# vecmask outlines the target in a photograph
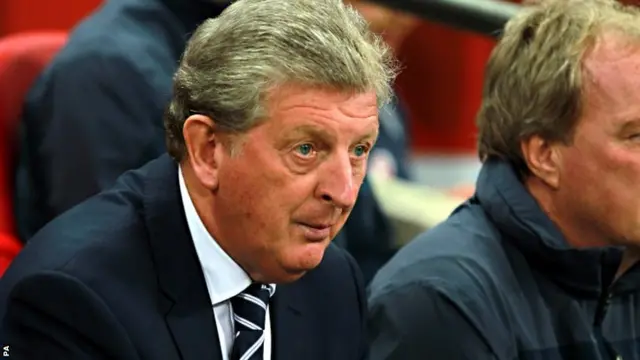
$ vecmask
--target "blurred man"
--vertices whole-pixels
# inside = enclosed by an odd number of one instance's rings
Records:
[[[637,8],[624,7],[611,0],[541,1],[510,21],[488,63],[482,108],[478,116],[480,158],[483,162],[475,196],[442,224],[405,247],[378,273],[371,285],[369,297],[372,359],[582,359],[640,359],[640,318],[636,315],[640,304],[640,269],[637,264],[640,244],[640,67],[640,13]]]
[[[406,180],[410,179],[408,124],[401,102],[396,97],[393,102],[384,107],[379,114],[381,126],[380,136],[377,143],[370,156],[370,167],[369,172],[378,175],[390,177],[398,177]],[[392,50],[397,54],[400,50],[407,37],[418,24],[418,19],[411,15],[400,12],[363,0],[346,0],[347,3],[355,7],[369,23],[371,30],[382,36]]]
[[[63,212],[100,191],[110,187],[124,171],[136,168],[165,152],[161,116],[171,96],[171,78],[175,70],[189,34],[206,19],[218,15],[229,1],[217,0],[109,0],[95,13],[82,22],[71,34],[67,44],[36,82],[28,94],[23,113],[21,146],[16,182],[16,211],[20,238],[25,242],[48,222]]]
[[[173,96],[165,116],[166,139],[169,154],[119,178],[115,186],[58,217],[35,236],[5,274],[0,289],[1,340],[11,346],[11,357],[35,359],[253,359],[366,359],[367,346],[364,329],[366,304],[362,279],[351,256],[330,243],[350,214],[367,169],[367,157],[378,135],[378,107],[388,100],[395,67],[388,47],[368,30],[366,22],[339,0],[239,0],[216,19],[206,21],[192,37],[175,76]]]
[[[407,38],[419,23],[419,19],[409,13],[399,11],[382,6],[370,1],[364,0],[344,0],[349,4],[355,7],[367,21],[370,24],[371,30],[381,35],[385,41],[394,52],[398,53],[404,44]]]

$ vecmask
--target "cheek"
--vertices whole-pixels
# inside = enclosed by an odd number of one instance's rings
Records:
[[[630,199],[640,199],[640,161],[636,154],[631,154],[628,149],[600,147],[598,151],[571,160],[571,166],[567,167],[565,174],[564,186],[571,190],[567,194],[572,196],[568,201],[574,199],[581,199],[590,203],[600,214],[599,216],[607,218],[612,217],[621,218],[621,212],[630,214],[637,212],[624,210],[635,206]]]
[[[574,147],[569,148],[562,156],[562,172],[561,177],[565,186],[573,188],[577,186],[583,189],[585,184],[598,184],[604,174],[615,170],[615,161],[611,160],[615,155],[605,149],[600,145],[591,141],[583,141]]]
[[[612,232],[627,239],[637,239],[640,235],[638,225],[640,221],[640,164],[638,160],[623,156],[610,159],[613,165],[601,172],[599,178],[593,180],[592,186],[583,185],[583,189],[591,193],[597,214],[604,224],[610,228]]]
[[[219,199],[223,201],[223,206],[226,208],[221,210],[232,215],[234,224],[225,224],[225,226],[238,226],[237,231],[245,232],[248,231],[259,231],[267,225],[270,220],[265,218],[264,202],[269,201],[264,197],[269,195],[264,188],[264,183],[260,179],[253,171],[247,171],[243,162],[236,162],[221,172],[221,182],[220,186]]]
[[[245,221],[246,231],[260,232],[264,235],[276,237],[283,237],[282,231],[287,231],[291,217],[296,210],[309,196],[309,186],[288,179],[285,174],[278,174],[272,169],[263,166],[260,170],[254,168],[245,172],[240,172],[229,180],[233,186],[233,195],[236,205],[243,209],[243,217]]]
[[[617,147],[610,149],[605,148],[600,154],[601,158],[597,158],[598,162],[598,174],[595,185],[599,183],[605,185],[612,196],[622,196],[626,197],[635,196],[637,193],[636,189],[640,187],[640,160],[638,152],[630,150],[626,148]]]
[[[275,196],[278,196],[273,191],[269,191],[265,184],[256,179],[258,181],[252,181],[248,178],[240,181],[236,182],[238,190],[236,195],[237,201],[236,207],[242,207],[247,226],[252,228],[252,231],[258,231],[262,232],[272,226],[277,219],[279,214],[277,210],[278,205]],[[246,192],[239,189],[248,189]]]

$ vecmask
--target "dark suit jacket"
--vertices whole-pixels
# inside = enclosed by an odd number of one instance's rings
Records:
[[[177,164],[165,155],[138,170],[125,173],[113,188],[90,199],[50,223],[30,241],[0,281],[0,342],[11,346],[11,357],[17,359],[167,359],[205,360],[221,358],[212,307],[200,265],[189,232],[179,193]],[[365,317],[366,301],[361,276],[353,259],[337,246],[330,245],[319,266],[294,283],[278,286],[272,307],[273,360],[319,360],[364,359],[366,355]]]

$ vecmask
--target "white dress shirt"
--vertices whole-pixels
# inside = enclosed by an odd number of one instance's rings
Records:
[[[204,275],[211,302],[216,324],[223,360],[228,360],[231,352],[235,333],[232,306],[230,300],[248,287],[253,282],[244,271],[217,243],[206,229],[195,209],[186,187],[181,169],[179,167],[179,183],[181,196],[187,222]],[[269,309],[267,309],[265,325],[264,360],[271,360],[271,333]]]

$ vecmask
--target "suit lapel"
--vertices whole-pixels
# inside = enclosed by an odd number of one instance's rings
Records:
[[[203,274],[186,221],[179,190],[177,164],[166,154],[147,167],[148,173],[146,177],[144,200],[144,208],[147,226],[150,234],[150,244],[156,265],[161,293],[159,297],[160,306],[166,314],[166,321],[180,354],[182,360],[199,360],[222,359],[214,315]]]
[[[295,283],[284,285],[278,285],[276,293],[273,298],[271,307],[272,329],[272,360],[311,360],[318,357],[313,352],[318,347],[310,346],[309,340],[313,337],[313,324],[309,322],[309,318],[304,315],[308,313],[305,308],[304,295],[302,283],[302,279]]]
[[[211,306],[198,306],[194,307],[188,300],[176,302],[167,315],[166,320],[183,360],[193,360],[208,359],[222,360],[220,345]]]

